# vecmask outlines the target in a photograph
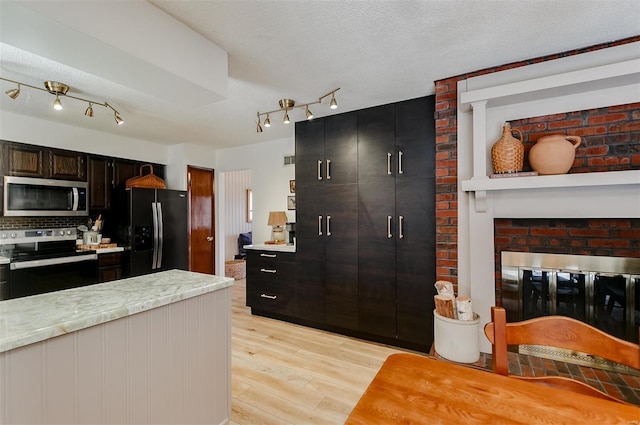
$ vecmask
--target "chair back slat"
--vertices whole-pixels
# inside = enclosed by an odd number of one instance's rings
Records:
[[[506,312],[504,308],[494,306],[491,310],[492,321],[486,324],[484,330],[486,336],[492,344],[492,360],[494,372],[503,375],[508,375],[508,346],[524,344],[545,346],[568,349],[596,356],[640,370],[640,345],[625,341],[608,334],[586,323],[564,316],[546,316],[513,323],[506,323]],[[566,387],[567,383],[549,376],[549,379],[541,380],[551,384]],[[571,390],[582,387],[574,385]],[[599,391],[594,389],[594,394],[598,395]],[[605,397],[609,397],[601,393]]]

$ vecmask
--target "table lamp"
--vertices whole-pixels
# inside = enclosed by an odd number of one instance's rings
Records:
[[[270,226],[272,226],[272,241],[277,244],[278,243],[285,243],[284,227],[287,222],[287,217],[286,212],[282,211],[272,211],[269,213],[268,224]]]

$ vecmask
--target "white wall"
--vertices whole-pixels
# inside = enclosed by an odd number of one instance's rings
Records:
[[[156,163],[167,164],[167,150],[165,146],[142,140],[114,135],[90,129],[72,126],[53,121],[35,119],[5,111],[1,111],[0,116],[0,139],[11,141],[59,148],[136,160],[144,160]]]

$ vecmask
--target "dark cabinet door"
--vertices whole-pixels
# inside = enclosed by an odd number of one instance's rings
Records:
[[[320,323],[324,323],[326,315],[325,274],[325,249],[326,245],[325,228],[325,205],[324,186],[312,185],[299,185],[296,180],[296,285],[297,317]]]
[[[396,330],[395,231],[395,181],[372,183],[358,183],[358,263],[359,299],[358,303],[359,319],[359,329],[364,332],[391,338],[395,338]]]
[[[402,228],[396,227],[396,285],[397,307],[397,339],[417,344],[428,350],[433,338],[433,316],[435,288],[435,219],[434,198],[435,186],[434,179],[405,180],[396,184],[396,217],[398,222],[402,221]]]
[[[70,180],[87,181],[87,154],[77,152],[61,150],[52,150],[49,151],[49,162],[50,178]]]
[[[112,175],[111,158],[96,156],[90,156],[88,161],[89,189],[89,206],[90,210],[105,210],[110,208],[112,183]]]
[[[396,150],[395,155],[396,179],[435,178],[435,127],[434,122],[435,96],[429,96],[396,103],[396,133],[395,138]]]
[[[49,164],[47,158],[47,150],[39,146],[26,145],[15,143],[5,143],[3,151],[4,163],[4,168],[7,175],[28,177],[45,178],[49,176]]]
[[[139,167],[138,162],[131,160],[119,159],[115,159],[113,163],[113,184],[114,188],[125,188],[126,180],[135,176],[139,175]]]
[[[247,250],[246,302],[249,307],[259,312],[275,313],[290,316],[295,316],[295,268],[294,264],[295,254],[275,251],[263,251]]]
[[[386,181],[394,178],[396,161],[395,152],[395,106],[391,104],[362,110],[357,112],[358,127],[358,152],[357,156],[358,182]]]
[[[295,172],[297,189],[301,186],[314,186],[323,185],[324,181],[324,119],[315,119],[313,120],[296,123],[295,132],[295,146],[296,166]]]
[[[357,113],[353,112],[333,116],[329,119],[325,119],[324,142],[324,168],[323,173],[325,185],[329,185],[353,183],[357,183]]]
[[[358,269],[357,184],[346,184],[344,185],[325,185],[325,227],[324,231],[326,242],[325,269],[326,295],[326,322],[332,325],[354,330],[358,330]]]

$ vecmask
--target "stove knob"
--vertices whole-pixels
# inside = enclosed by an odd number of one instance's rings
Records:
[[[67,232],[67,235],[71,235],[72,233],[72,231],[71,230],[67,230],[66,234]]]
[[[2,233],[1,235],[0,233],[0,238],[5,239],[7,238],[7,234],[6,233]]]
[[[16,238],[17,236],[18,235],[14,232],[10,234],[11,239],[12,238]]]
[[[65,233],[64,230],[60,230],[59,232],[60,236],[64,236]]]

